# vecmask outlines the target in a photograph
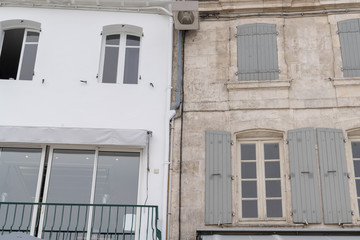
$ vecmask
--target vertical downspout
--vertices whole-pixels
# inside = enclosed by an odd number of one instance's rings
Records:
[[[174,123],[175,119],[180,118],[182,114],[181,93],[182,86],[183,66],[183,31],[178,31],[177,52],[177,76],[176,74],[177,79],[175,93],[176,91],[176,100],[175,104],[170,108],[173,110],[179,109],[179,113],[174,116],[170,119],[170,147],[168,173],[168,201],[167,205],[168,209],[167,214],[167,227],[166,240],[170,239],[170,228],[171,224],[170,223],[169,216],[171,216],[171,197],[172,175],[172,163],[173,155],[174,133]]]

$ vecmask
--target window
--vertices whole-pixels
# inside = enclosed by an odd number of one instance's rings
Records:
[[[246,219],[278,219],[283,217],[283,200],[281,172],[281,153],[279,148],[280,143],[276,141],[260,141],[248,141],[239,143],[240,159],[240,177],[241,181],[240,186],[241,204],[241,218]]]
[[[352,157],[354,169],[354,173],[356,189],[356,196],[359,212],[359,216],[360,214],[360,141],[352,141],[351,143]]]
[[[250,24],[238,26],[236,35],[237,39],[238,65],[238,71],[237,73],[239,81],[246,80],[272,80],[279,79],[278,59],[277,52],[277,39],[276,24],[263,24],[257,23],[255,24]]]
[[[85,231],[89,225],[88,219],[92,219],[92,227],[96,229],[103,228],[104,221],[108,221],[106,227],[108,232],[112,231],[122,225],[136,214],[133,208],[118,209],[104,206],[110,204],[128,204],[137,205],[139,172],[140,166],[140,152],[125,152],[94,148],[90,149],[57,147],[52,145],[34,148],[0,147],[0,223],[4,228],[6,220],[6,211],[13,213],[12,217],[17,220],[13,222],[7,220],[8,224],[12,222],[14,228],[24,231],[29,231],[32,212],[31,203],[48,203],[45,210],[41,212],[40,220],[43,224],[39,226],[39,231],[45,232],[44,239],[52,239],[47,234],[53,230],[55,223],[55,229],[59,228],[59,222],[69,230],[78,229]],[[25,202],[21,210],[17,211],[12,208],[6,207],[8,202]],[[84,204],[101,204],[87,209]],[[35,229],[34,218],[30,228]],[[133,233],[135,224],[130,228]],[[74,236],[68,239],[78,239]],[[59,235],[68,233],[58,233]],[[6,229],[10,226],[6,225]]]
[[[341,51],[342,59],[342,65],[343,63],[342,70],[345,77],[360,77],[360,48],[358,47],[360,44],[360,19],[349,19],[351,20],[346,20],[338,22],[338,32],[340,40]]]
[[[139,73],[139,67],[140,45],[142,33],[142,28],[129,25],[110,25],[103,28],[103,38],[102,57],[100,71],[100,78],[102,83],[113,83],[136,84],[138,83]]]
[[[1,25],[2,33],[0,34],[1,38],[0,69],[0,79],[23,80],[31,80],[33,79],[36,56],[39,38],[40,24],[31,21],[19,20],[2,21]]]

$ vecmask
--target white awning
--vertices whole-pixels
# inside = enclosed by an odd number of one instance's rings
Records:
[[[151,133],[151,131],[134,129],[116,129],[94,128],[73,128],[51,127],[30,127],[8,126],[0,126],[0,143],[27,143],[50,144],[75,144],[88,145],[111,146],[145,147],[147,145],[148,137]]]

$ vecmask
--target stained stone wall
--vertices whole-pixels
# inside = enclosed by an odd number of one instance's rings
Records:
[[[285,192],[285,220],[280,222],[243,222],[237,215],[239,174],[237,168],[237,160],[236,144],[232,147],[232,172],[234,176],[232,201],[235,212],[233,223],[222,227],[260,226],[291,227],[300,227],[292,223],[291,211],[291,196],[290,181],[285,177],[289,170],[288,148],[286,144],[287,130],[305,127],[342,129],[346,138],[349,130],[360,127],[360,78],[344,78],[341,69],[342,63],[339,37],[337,33],[337,22],[348,19],[360,18],[360,13],[348,12],[349,13],[310,14],[287,16],[279,16],[212,18],[201,18],[199,31],[186,31],[184,56],[185,68],[184,76],[183,127],[181,131],[181,119],[175,120],[174,153],[172,175],[170,221],[170,239],[179,239],[179,191],[181,191],[181,239],[196,239],[196,229],[206,227],[205,220],[205,130],[222,130],[231,132],[232,140],[236,143],[237,132],[262,129],[275,130],[283,133],[284,174]],[[237,81],[237,40],[235,36],[237,26],[250,23],[265,23],[276,24],[277,34],[278,59],[280,72],[279,81],[251,81],[241,82]],[[285,7],[303,10],[316,10],[321,7],[338,8],[351,1],[239,1],[222,0],[212,2],[200,3],[201,12],[219,11],[222,15],[232,11],[245,12],[254,9],[264,9],[265,4],[271,4],[273,12]],[[351,207],[357,209],[356,195],[354,183],[350,180]],[[347,158],[350,173],[352,164],[349,144],[346,144]],[[347,227],[357,227],[359,214],[354,213],[353,223]],[[338,227],[320,224],[306,226],[310,228],[319,228]],[[182,164],[181,189],[179,187],[180,156],[182,153]],[[352,1],[347,7],[360,7],[359,1]],[[182,134],[182,148],[179,146]],[[241,10],[241,3],[245,7]]]

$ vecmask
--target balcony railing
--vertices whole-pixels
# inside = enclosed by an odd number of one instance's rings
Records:
[[[158,207],[147,205],[126,205],[92,204],[45,203],[4,202],[3,202],[0,202],[0,235],[8,234],[12,232],[24,232],[43,239],[80,240],[86,240],[105,239],[109,240],[118,239],[122,239],[126,240],[131,239],[146,239],[161,240],[161,233],[157,226],[158,214]]]

